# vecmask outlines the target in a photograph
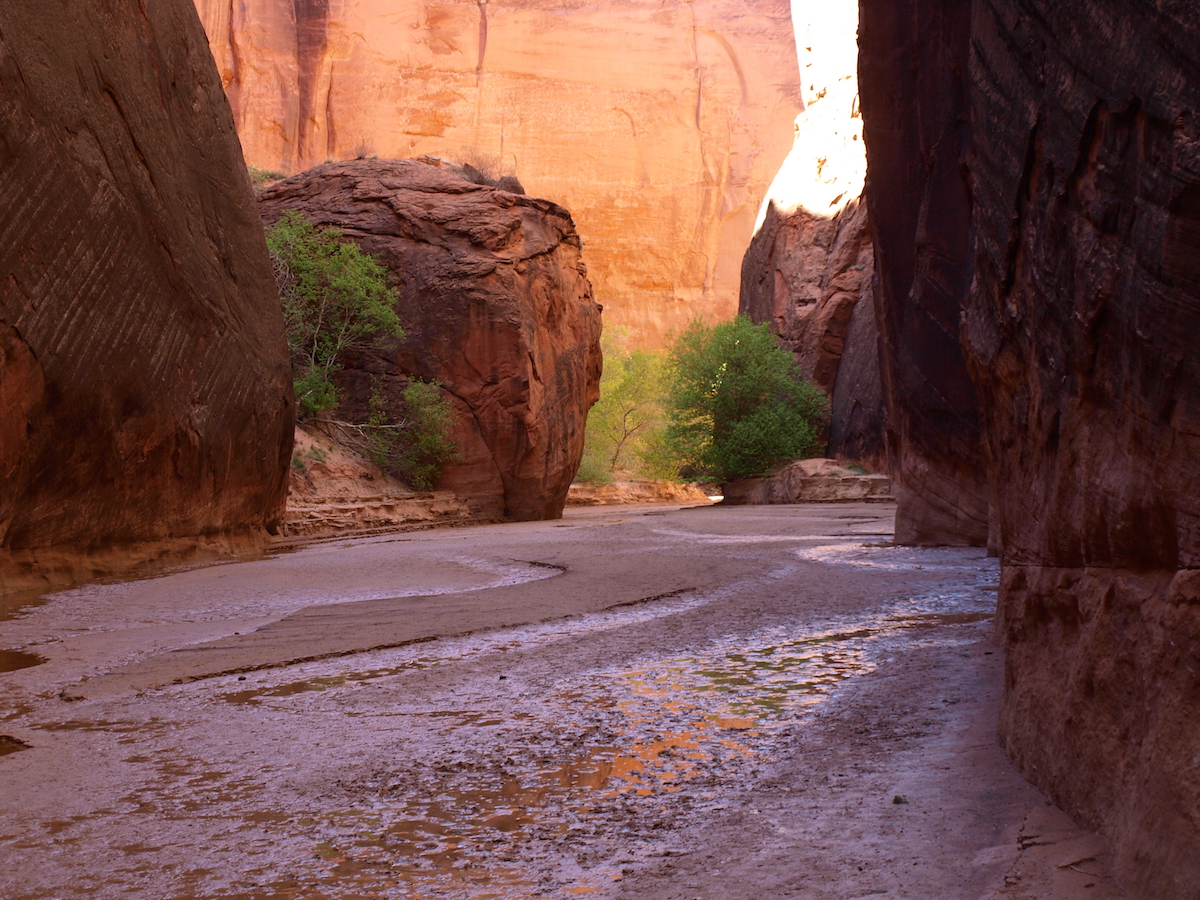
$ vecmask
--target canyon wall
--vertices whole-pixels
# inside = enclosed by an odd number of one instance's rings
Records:
[[[428,155],[518,177],[527,190],[571,208],[586,249],[590,275],[610,325],[628,326],[641,344],[654,345],[696,316],[731,318],[736,309],[740,266],[761,198],[789,148],[800,97],[788,0],[618,0],[602,4],[562,0],[195,0],[232,104],[248,163],[289,174],[325,161],[363,157],[406,158]]]
[[[968,138],[967,84],[971,13],[969,3],[915,0],[887,3],[864,0],[860,32],[860,96],[868,161],[866,195],[878,267],[876,300],[882,384],[887,406],[887,436],[894,490],[899,502],[896,525],[897,540],[906,543],[977,544],[987,540],[988,506],[977,397],[963,356],[959,331],[961,305],[971,282],[971,204],[962,162]]]
[[[796,118],[794,146],[770,187],[742,265],[739,312],[757,323],[767,322],[796,358],[804,375],[831,397],[828,454],[861,462],[879,470],[887,465],[884,441],[884,404],[878,364],[878,337],[873,306],[874,257],[865,205],[861,201],[866,164],[858,95],[858,3],[836,0],[827,4],[798,6],[794,19],[798,40],[804,111]]]
[[[870,168],[867,189],[876,244],[887,385],[901,445],[896,476],[909,486],[940,483],[938,511],[910,493],[900,496],[904,518],[948,527],[957,508],[960,540],[980,540],[986,506],[1002,567],[998,629],[1008,653],[1000,737],[1017,766],[1063,808],[1111,837],[1122,878],[1138,895],[1166,899],[1200,897],[1200,506],[1200,174],[1200,24],[1191,5],[1167,0],[976,0],[972,3],[862,0],[862,99]]]
[[[0,275],[0,590],[121,571],[156,557],[261,541],[282,515],[292,428],[291,382],[281,316],[268,258],[229,108],[194,9],[186,0],[163,0],[147,5],[129,0],[6,1],[0,8]]]
[[[469,182],[445,169],[413,160],[354,161],[318,166],[268,188],[259,198],[264,221],[271,223],[288,210],[296,210],[317,225],[335,225],[388,269],[406,336],[378,348],[347,354],[345,370],[337,377],[343,400],[335,416],[353,422],[366,422],[372,391],[398,396],[412,377],[439,381],[454,410],[454,435],[461,458],[447,465],[437,487],[463,498],[475,516],[526,519],[558,518],[581,458],[587,411],[598,398],[600,370],[600,308],[594,300],[570,214],[552,202]]]

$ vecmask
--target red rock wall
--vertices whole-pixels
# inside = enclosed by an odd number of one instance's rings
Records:
[[[962,162],[967,140],[967,93],[963,78],[968,69],[971,4],[941,0],[862,0],[860,29],[860,94],[868,162],[866,194],[877,261],[877,320],[880,333],[881,375],[887,406],[888,440],[894,491],[898,499],[896,539],[906,543],[981,544],[987,539],[988,509],[977,396],[962,355],[959,330],[961,304],[971,281],[971,204]]]
[[[346,396],[339,415],[364,422],[373,378],[381,379],[386,389],[401,390],[408,376],[439,380],[454,404],[460,461],[448,466],[438,488],[466,497],[476,515],[534,519],[559,517],[582,453],[586,413],[599,396],[600,354],[600,307],[595,303],[570,214],[554,203],[467,182],[446,170],[412,160],[347,162],[320,166],[275,185],[259,197],[264,220],[272,222],[287,210],[296,209],[318,225],[335,225],[387,267],[399,292],[398,309],[407,338],[348,358],[340,383]]]
[[[0,412],[0,589],[35,583],[42,577],[87,577],[200,544],[261,539],[281,518],[292,431],[291,388],[281,313],[233,122],[195,10],[187,1],[6,0],[0,7]]]
[[[1192,3],[1044,0],[975,5],[972,101],[976,276],[965,314],[965,348],[979,391],[1005,567],[1000,624],[1008,647],[1008,682],[1001,723],[1002,738],[1019,767],[1071,811],[1113,835],[1122,869],[1147,896],[1200,898],[1200,607],[1195,570],[1200,564],[1200,122],[1200,20]]]
[[[876,242],[890,412],[902,414],[898,476],[910,488],[931,484],[941,508],[974,508],[958,536],[979,540],[984,495],[990,498],[993,539],[1003,566],[998,627],[1008,653],[1000,738],[1021,770],[1067,811],[1111,837],[1122,877],[1139,897],[1200,898],[1200,466],[1200,123],[1200,22],[1192,5],[1166,0],[977,0],[971,4],[863,0],[862,91],[870,167],[867,187]],[[902,495],[902,519],[930,519],[929,502]],[[939,369],[946,408],[924,401]]]

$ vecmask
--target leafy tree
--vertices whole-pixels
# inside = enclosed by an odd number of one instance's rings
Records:
[[[819,428],[829,406],[823,393],[802,378],[792,355],[780,347],[766,325],[755,325],[740,315],[735,320],[710,327],[696,320],[674,341],[669,353],[669,422],[665,440],[695,473],[724,481],[761,474],[780,462],[804,457],[815,449]]]
[[[359,428],[364,440],[367,454],[375,464],[395,475],[417,490],[430,490],[441,476],[445,463],[460,459],[456,444],[451,435],[453,423],[451,402],[440,392],[440,383],[415,380],[409,383],[402,393],[402,414],[397,416],[379,384],[375,384],[370,400],[370,414],[367,424]]]
[[[678,468],[669,457],[663,442],[666,421],[664,399],[666,390],[665,371],[662,354],[643,350],[630,350],[627,332],[619,330],[606,331],[602,339],[604,367],[600,385],[600,398],[588,413],[584,453],[578,476],[583,481],[603,483],[612,481],[617,474],[625,474],[637,477],[674,477]]]
[[[386,282],[386,270],[353,242],[343,239],[339,230],[331,227],[318,228],[297,212],[289,211],[266,231],[267,244],[271,254],[283,309],[295,377],[295,392],[302,413],[312,417],[336,405],[338,397],[330,376],[341,368],[340,357],[348,350],[374,346],[387,337],[404,337],[404,333],[394,309],[395,295]]]

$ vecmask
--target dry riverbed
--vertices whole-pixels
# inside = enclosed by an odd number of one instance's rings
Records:
[[[1004,661],[990,637],[998,567],[977,550],[916,550],[891,546],[890,504],[719,508],[572,509],[562,521],[471,528],[323,543],[277,557],[63,592],[0,623],[1,659],[0,778],[0,896],[8,898],[511,898],[576,896],[666,898],[1119,898],[1103,842],[1056,811],[1009,767],[993,735]]]

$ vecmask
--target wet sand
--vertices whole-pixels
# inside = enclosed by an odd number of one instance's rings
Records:
[[[1102,840],[1070,823],[1010,768],[993,736],[1004,662],[990,635],[998,569],[978,551],[891,548],[892,507],[841,504],[820,507],[571,509],[563,520],[327,542],[278,557],[66,592],[0,623],[0,645],[26,666],[0,676],[0,776],[5,786],[0,816],[0,896],[21,900],[82,897],[281,898],[767,897],[1118,898]]]

